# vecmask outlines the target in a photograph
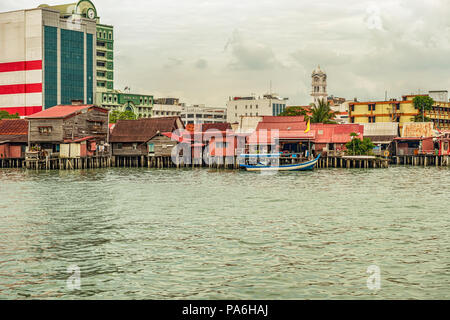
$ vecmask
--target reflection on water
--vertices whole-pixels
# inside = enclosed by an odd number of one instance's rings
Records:
[[[428,298],[432,299],[447,298],[450,285],[450,236],[449,190],[450,174],[449,169],[394,167],[386,170],[347,170],[335,169],[301,173],[282,173],[271,176],[235,171],[193,170],[108,169],[92,171],[41,172],[0,169],[0,299],[40,298],[139,299],[276,299]],[[381,291],[368,291],[366,269],[372,264],[381,268]],[[67,267],[77,264],[81,271],[81,290],[71,291],[66,287]]]

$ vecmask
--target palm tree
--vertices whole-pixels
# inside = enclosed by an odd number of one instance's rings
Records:
[[[325,99],[320,99],[317,104],[312,105],[310,119],[311,123],[316,123],[333,124],[337,123],[334,120],[336,116],[336,112],[333,111],[330,106],[330,102],[329,101],[325,101]]]

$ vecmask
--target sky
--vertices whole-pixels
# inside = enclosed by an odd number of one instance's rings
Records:
[[[389,98],[398,98],[402,95],[433,90],[449,90],[450,83],[450,0],[380,0],[376,1],[356,0],[135,0],[93,0],[103,24],[115,25],[115,88],[121,90],[127,86],[135,93],[151,94],[157,97],[179,97],[182,102],[212,106],[225,106],[230,96],[262,95],[269,92],[272,82],[272,91],[290,99],[290,105],[308,105],[311,101],[311,73],[318,64],[328,75],[328,94],[349,99],[370,100],[384,100],[386,90]],[[71,3],[67,1],[0,0],[0,12],[35,7],[42,3],[53,4]]]

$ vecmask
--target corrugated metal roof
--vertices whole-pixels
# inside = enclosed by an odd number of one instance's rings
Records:
[[[364,126],[357,124],[311,124],[311,131],[315,131],[315,143],[339,143],[343,144],[348,142],[352,139],[350,134],[354,132],[355,133],[359,133],[358,137],[363,139]]]
[[[295,122],[294,121],[288,122],[269,122],[263,121],[258,124],[256,131],[261,130],[282,130],[289,131],[294,130],[301,131],[305,131],[307,127],[307,123],[303,121],[299,121]]]
[[[82,110],[87,109],[93,107],[103,110],[108,113],[108,110],[103,108],[97,107],[93,105],[59,105],[53,107],[34,114],[26,118],[29,119],[42,119],[61,118],[65,118],[78,112]]]
[[[178,129],[185,129],[180,117],[162,117],[160,118],[147,118],[136,120],[118,120],[110,136],[110,142],[146,142],[154,137],[158,132],[161,133],[172,132]]]

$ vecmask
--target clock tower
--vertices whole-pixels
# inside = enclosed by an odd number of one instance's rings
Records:
[[[326,101],[328,96],[327,91],[327,76],[325,72],[321,70],[320,66],[318,66],[312,73],[312,90],[311,94],[312,98],[312,103],[317,104],[319,100],[323,100],[322,99]]]

